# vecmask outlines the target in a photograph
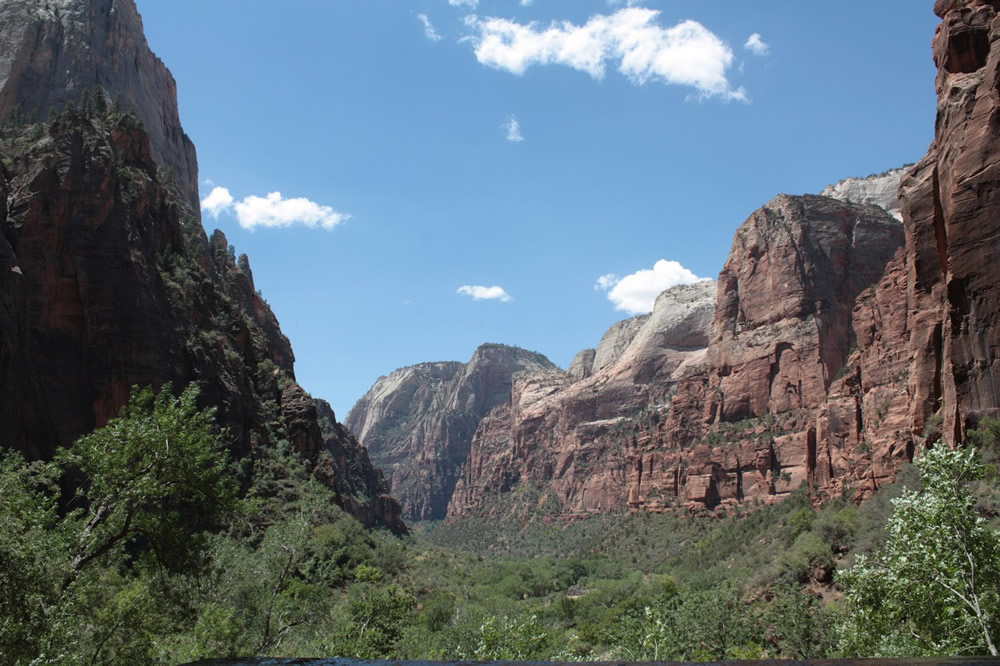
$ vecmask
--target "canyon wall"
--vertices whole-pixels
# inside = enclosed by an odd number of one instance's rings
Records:
[[[497,408],[483,420],[448,514],[451,519],[509,511],[569,516],[627,508],[657,510],[712,508],[750,500],[773,502],[805,482],[818,498],[849,492],[861,499],[889,480],[918,449],[939,440],[948,446],[962,441],[980,419],[1000,415],[1000,284],[995,267],[1000,259],[1000,140],[1000,2],[938,0],[933,9],[943,20],[933,39],[938,103],[934,142],[917,165],[866,179],[848,179],[823,191],[830,197],[778,197],[749,218],[738,231],[719,283],[709,347],[669,376],[675,388],[662,402],[648,401],[638,416],[629,416],[630,405],[603,411],[583,438],[550,426],[562,404],[557,396],[586,380],[594,365],[594,354],[579,356],[568,379],[546,375],[518,379],[511,404]],[[586,452],[588,464],[580,465],[577,451]]]
[[[31,120],[44,121],[51,107],[62,108],[69,102],[79,104],[83,92],[101,87],[107,94],[109,104],[118,97],[126,110],[134,109],[148,133],[152,156],[157,163],[170,171],[170,179],[192,211],[198,211],[198,167],[194,145],[183,131],[178,112],[176,82],[162,61],[153,54],[146,41],[141,20],[133,0],[5,0],[0,6],[0,119],[7,118],[16,108]]]
[[[335,419],[327,404],[312,399],[295,381],[293,351],[271,310],[255,288],[248,258],[236,257],[221,231],[207,238],[196,208],[196,166],[189,170],[190,182],[176,179],[189,151],[177,118],[172,77],[146,46],[134,4],[128,0],[61,0],[57,2],[0,2],[0,89],[8,109],[12,101],[44,105],[0,129],[0,407],[0,446],[16,448],[31,458],[45,458],[114,417],[128,400],[131,386],[199,385],[201,405],[214,408],[232,454],[254,463],[285,442],[339,493],[341,503],[363,522],[405,532],[399,508],[367,453]],[[46,104],[59,104],[95,81],[113,92],[133,89],[136,108],[130,114],[106,104],[49,113]],[[148,94],[150,119],[142,118],[141,90]]]
[[[358,401],[345,418],[345,424],[368,450],[372,458],[389,476],[392,492],[402,503],[405,519],[416,520],[443,518],[457,478],[458,470],[468,457],[471,439],[481,419],[494,407],[509,401],[513,376],[517,373],[554,370],[555,366],[542,355],[507,345],[485,344],[477,349],[468,363],[450,362],[426,363],[399,369],[377,380],[373,387]]]

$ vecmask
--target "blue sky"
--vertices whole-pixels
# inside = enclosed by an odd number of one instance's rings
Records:
[[[466,360],[482,342],[502,342],[540,351],[565,368],[578,350],[594,346],[608,326],[642,307],[660,284],[718,275],[739,224],[777,193],[812,193],[846,176],[862,176],[920,159],[932,138],[936,102],[930,44],[937,23],[930,0],[846,0],[837,3],[668,0],[637,2],[598,0],[297,0],[279,3],[245,0],[137,0],[150,44],[177,78],[182,123],[198,148],[206,229],[221,228],[238,251],[249,255],[257,286],[271,305],[296,351],[296,376],[307,390],[330,401],[341,417],[378,377],[404,365],[433,360]]]

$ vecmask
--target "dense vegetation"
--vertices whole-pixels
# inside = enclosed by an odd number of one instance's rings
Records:
[[[338,508],[332,490],[313,480],[305,463],[281,446],[257,462],[253,480],[239,488],[246,471],[229,461],[210,411],[197,410],[194,387],[180,393],[137,391],[121,416],[46,462],[29,463],[9,451],[0,460],[0,655],[12,663],[109,663],[184,662],[203,657],[266,654],[279,656],[340,655],[366,658],[537,659],[709,659],[881,654],[985,653],[997,632],[998,534],[983,516],[996,518],[996,438],[1000,428],[991,422],[979,435],[981,461],[971,449],[926,453],[897,487],[887,489],[860,507],[845,499],[814,508],[804,487],[780,504],[722,518],[692,518],[677,514],[610,516],[563,525],[532,521],[510,534],[482,524],[423,525],[419,536],[403,539],[364,528]],[[918,557],[913,548],[938,561],[902,566]],[[978,567],[971,588],[968,569],[965,560]]]

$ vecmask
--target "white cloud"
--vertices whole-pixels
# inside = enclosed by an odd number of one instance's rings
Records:
[[[665,29],[656,23],[659,11],[643,8],[625,8],[608,15],[593,15],[582,27],[566,21],[540,28],[536,22],[524,24],[502,18],[472,19],[466,23],[479,33],[471,38],[477,59],[481,64],[520,75],[534,65],[562,65],[585,72],[597,80],[603,78],[607,61],[614,62],[621,73],[638,86],[653,81],[696,88],[699,97],[717,97],[727,100],[748,100],[743,88],[733,89],[725,73],[734,61],[733,52],[722,40],[698,22],[687,20]]]
[[[234,200],[229,190],[223,187],[215,186],[205,198],[201,200],[201,210],[210,214],[213,218],[217,218],[221,213],[231,208],[234,202]],[[206,185],[210,182],[206,180]]]
[[[448,4],[454,7],[467,7],[471,9],[475,9],[478,5],[478,0],[448,0]]]
[[[241,201],[236,201],[227,188],[216,186],[201,202],[201,210],[216,219],[222,212],[233,211],[239,223],[243,228],[252,230],[258,227],[283,227],[300,224],[310,227],[321,227],[328,230],[351,217],[336,211],[330,207],[321,205],[305,198],[284,199],[279,192],[271,192],[264,197],[248,196]]]
[[[618,283],[620,279],[616,273],[609,273],[598,278],[594,286],[595,290],[609,291],[614,285]]]
[[[284,227],[299,223],[309,227],[319,226],[329,230],[350,217],[335,211],[331,207],[318,204],[306,198],[298,198],[284,199],[279,192],[272,192],[263,197],[250,195],[234,205],[239,224],[246,229],[254,229],[258,227]]]
[[[608,299],[614,303],[617,310],[621,310],[633,314],[651,312],[657,296],[665,290],[681,284],[690,284],[704,279],[697,276],[678,262],[661,259],[655,263],[653,269],[643,269],[619,279],[614,273],[598,277],[594,288],[607,292]]]
[[[502,302],[507,302],[511,300],[510,295],[502,288],[498,286],[465,285],[457,288],[457,293],[471,296],[475,300],[498,300]]]
[[[420,20],[424,27],[425,35],[430,41],[439,41],[443,38],[436,31],[430,20],[426,14],[421,13],[416,16]]]
[[[520,0],[520,5],[523,6],[531,6],[533,2],[533,0]]]
[[[504,131],[506,140],[510,142],[522,142],[524,139],[520,131],[520,126],[519,122],[514,115],[510,115],[500,128]]]
[[[759,33],[752,33],[743,46],[753,54],[759,56],[764,56],[768,55],[770,51],[770,47],[767,43],[763,41]]]

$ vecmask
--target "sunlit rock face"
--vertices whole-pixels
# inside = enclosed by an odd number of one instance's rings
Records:
[[[819,194],[843,201],[866,204],[877,205],[885,210],[898,220],[902,220],[899,197],[899,186],[901,180],[908,170],[908,166],[892,169],[880,174],[876,174],[863,178],[851,177],[840,181],[823,189]]]
[[[651,313],[617,323],[603,336],[596,355],[604,348],[603,366],[592,360],[590,373],[551,371],[515,375],[510,403],[495,408],[481,423],[474,436],[468,463],[464,465],[448,510],[449,520],[477,515],[498,516],[511,509],[518,513],[540,511],[570,516],[627,509],[631,467],[635,450],[649,439],[647,429],[639,437],[637,428],[652,428],[666,416],[677,379],[688,365],[703,357],[709,341],[716,296],[716,282],[706,281],[669,289],[659,296]],[[526,485],[545,489],[541,500],[536,494],[512,492]],[[586,367],[586,356],[576,365]]]
[[[348,413],[345,423],[367,449],[374,460],[390,478],[392,491],[401,501],[405,518],[415,520],[443,518],[455,485],[458,470],[468,457],[472,438],[481,419],[493,408],[510,400],[512,379],[516,373],[558,370],[549,360],[537,353],[505,345],[485,344],[477,349],[468,363],[450,362],[426,363],[399,369],[379,379]]]
[[[749,500],[775,501],[806,481],[819,498],[850,490],[863,497],[891,479],[917,448],[938,438],[957,443],[979,419],[1000,414],[1000,284],[996,269],[1000,256],[1000,144],[996,130],[1000,97],[1000,2],[937,0],[934,11],[943,19],[933,42],[938,98],[935,138],[926,156],[916,166],[866,179],[849,179],[824,190],[826,196],[778,197],[751,216],[737,232],[728,261],[721,273],[708,347],[669,372],[672,390],[659,399],[645,393],[636,403],[610,398],[602,387],[583,393],[603,371],[582,356],[571,377],[535,376],[516,382],[512,401],[484,419],[451,506],[449,516],[488,515],[508,497],[505,511],[560,513],[565,516],[624,509],[669,510],[679,505],[710,508]],[[627,321],[611,337],[631,331]]]
[[[938,102],[935,137],[926,156],[906,175],[900,191],[905,219],[910,345],[913,361],[911,369],[912,428],[919,433],[935,412],[943,418],[941,433],[948,442],[959,441],[969,426],[982,416],[995,415],[1000,404],[1000,280],[996,277],[1000,250],[1000,142],[997,137],[1000,54],[1000,23],[997,3],[980,0],[960,2],[937,1],[934,11],[943,19],[933,41],[933,56],[938,68],[936,83]]]

